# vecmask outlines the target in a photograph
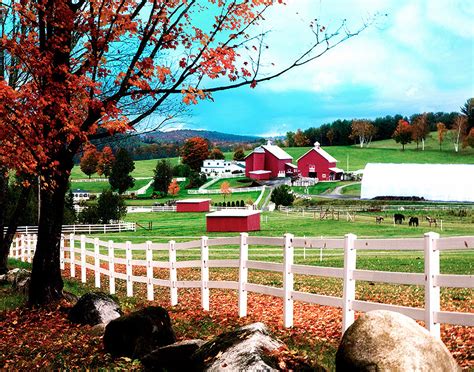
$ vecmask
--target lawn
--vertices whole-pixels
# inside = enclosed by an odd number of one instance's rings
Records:
[[[425,151],[417,150],[415,143],[409,144],[405,146],[405,151],[401,151],[401,145],[397,144],[394,140],[373,141],[368,148],[361,148],[357,145],[347,146],[325,146],[324,149],[338,160],[338,166],[346,171],[348,170],[353,171],[364,168],[368,162],[393,163],[413,163],[462,164],[474,164],[474,149],[469,147],[464,149],[460,149],[459,153],[454,152],[452,144],[447,140],[443,143],[442,150],[440,152],[436,132],[432,132],[430,137],[426,140]],[[154,159],[150,160],[135,161],[135,171],[131,174],[135,177],[153,177],[153,172],[159,159]],[[283,148],[287,153],[293,157],[293,162],[296,164],[297,159],[312,147],[294,147],[292,148]],[[72,171],[71,178],[87,178],[87,176],[81,172],[79,166],[75,166]],[[174,165],[178,164],[179,158],[176,157],[167,159]],[[233,151],[224,153],[226,159],[231,159],[233,155]]]
[[[110,189],[110,185],[108,181],[102,182],[71,182],[71,189],[79,189],[87,191],[91,193],[101,193],[104,189],[106,190]],[[139,179],[141,180],[135,180],[135,183],[133,187],[128,190],[132,192],[137,190],[143,187],[149,183],[150,179],[145,180]]]
[[[344,187],[341,189],[341,193],[348,196],[359,197],[360,197],[361,191],[361,185],[360,183],[357,183],[353,184],[349,184],[348,186]]]
[[[293,190],[297,192],[302,194],[306,193],[306,189],[308,192],[308,194],[313,195],[317,195],[325,193],[328,193],[334,190],[337,186],[341,186],[342,185],[347,184],[347,182],[334,182],[331,181],[327,182],[319,182],[316,184],[312,186],[307,187],[293,187]]]
[[[211,185],[208,189],[220,189],[221,185],[225,182],[228,182],[231,188],[237,188],[250,187],[254,181],[245,177],[241,177],[243,178],[224,178]]]

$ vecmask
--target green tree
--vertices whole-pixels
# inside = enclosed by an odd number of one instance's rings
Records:
[[[173,170],[171,165],[169,161],[165,160],[161,160],[157,162],[156,167],[154,171],[154,175],[153,190],[160,192],[161,196],[165,196],[168,194],[168,190],[169,186],[172,181],[173,177]]]
[[[274,189],[271,195],[271,200],[277,207],[281,205],[286,206],[291,206],[295,198],[291,191],[290,187],[286,185],[280,185]]]
[[[176,177],[189,177],[189,176],[191,172],[191,168],[186,164],[179,164],[173,167],[173,176]]]
[[[110,223],[112,221],[119,221],[126,215],[127,209],[123,199],[119,194],[115,194],[110,190],[104,190],[99,197],[97,203],[97,209],[100,222],[104,224]]]
[[[111,172],[109,178],[109,182],[111,186],[112,190],[116,191],[120,194],[123,194],[125,191],[134,186],[134,178],[130,174],[135,168],[133,160],[127,150],[120,148],[117,152],[115,161],[112,167]]]
[[[181,151],[182,157],[182,163],[189,165],[190,168],[195,171],[199,171],[202,164],[204,160],[209,158],[209,153],[208,142],[204,139],[200,137],[194,137],[187,140],[184,144]]]
[[[195,171],[191,172],[189,178],[189,182],[185,189],[188,189],[197,188],[201,186],[207,182],[207,177],[203,174],[198,173],[200,172],[193,172]]]
[[[465,103],[460,109],[463,114],[467,116],[468,119],[467,124],[467,130],[469,133],[471,129],[474,128],[474,98],[469,98]]]

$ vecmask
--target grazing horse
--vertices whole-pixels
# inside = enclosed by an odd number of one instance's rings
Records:
[[[436,218],[432,218],[428,216],[426,216],[426,219],[429,223],[430,228],[432,224],[434,224],[436,228],[437,226],[437,222]]]
[[[419,225],[419,221],[418,217],[410,217],[409,222],[409,226],[411,226],[418,227]]]
[[[376,218],[375,216],[375,220],[377,224],[379,224],[385,219],[381,216],[377,216]]]
[[[403,220],[405,220],[405,216],[403,214],[398,213],[394,214],[394,221],[396,225],[397,223],[401,225]]]

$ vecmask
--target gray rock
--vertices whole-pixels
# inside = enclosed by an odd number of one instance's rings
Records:
[[[163,307],[158,307],[150,306],[111,321],[106,327],[103,340],[105,350],[115,357],[119,356],[123,356],[135,358],[140,358],[151,352],[160,346],[164,346],[172,344],[176,341],[176,337],[171,325],[171,321],[168,312]]]
[[[147,371],[185,371],[196,370],[196,366],[192,358],[193,353],[201,346],[205,343],[203,340],[197,339],[193,340],[186,340],[182,341],[156,349],[150,353],[141,358],[141,362]]]
[[[424,328],[419,325],[412,319],[399,313],[382,310],[367,312],[356,320],[345,332],[336,355],[336,371],[352,370],[357,371],[458,371],[459,367],[441,340],[434,337]]]
[[[109,295],[101,292],[93,292],[83,295],[71,309],[69,313],[69,320],[74,323],[93,325],[103,323],[108,323],[112,320],[121,316],[122,312],[118,303]]]
[[[7,274],[5,274],[5,280],[9,283],[14,287],[18,284],[17,283],[21,282],[25,279],[30,277],[31,276],[31,272],[27,270],[19,268],[14,268],[16,269],[9,270]]]
[[[278,370],[277,360],[267,355],[272,351],[284,345],[271,336],[266,326],[262,323],[254,323],[220,335],[214,339],[205,343],[194,353],[193,357],[198,369],[209,371],[239,371],[243,370],[274,371]]]
[[[25,296],[28,296],[30,284],[31,277],[27,277],[19,281],[15,282],[14,286],[13,284],[13,289],[21,294]]]
[[[97,324],[92,327],[89,332],[92,336],[102,336],[105,332],[106,324],[104,323],[99,323],[101,324]]]

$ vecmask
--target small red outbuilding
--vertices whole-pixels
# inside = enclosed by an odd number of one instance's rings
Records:
[[[183,199],[185,200],[180,200],[176,202],[176,207],[177,205],[176,211],[179,212],[209,212],[210,208],[210,203],[211,199]]]
[[[321,181],[336,180],[341,180],[344,172],[342,169],[336,167],[337,160],[320,147],[320,145],[317,141],[314,146],[297,160],[298,168],[302,177],[316,178]]]
[[[260,231],[260,211],[250,210],[242,210],[231,209],[214,212],[206,215],[207,232],[237,232]]]

